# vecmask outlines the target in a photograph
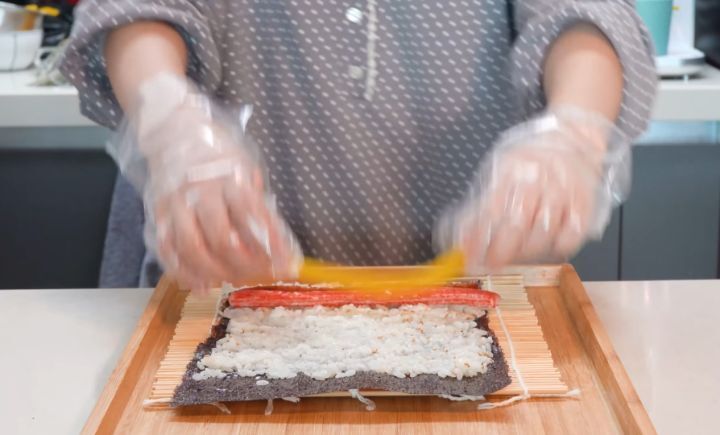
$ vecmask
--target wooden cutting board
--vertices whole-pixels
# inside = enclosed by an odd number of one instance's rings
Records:
[[[211,406],[199,406],[172,410],[143,408],[143,402],[150,394],[155,374],[171,340],[187,294],[165,280],[157,288],[129,343],[82,433],[161,433],[200,434],[310,433],[314,434],[363,433],[484,433],[493,434],[516,433],[575,433],[580,434],[655,433],[653,426],[606,334],[574,269],[568,265],[513,269],[512,273],[523,273],[529,300],[534,307],[546,340],[563,379],[569,386],[582,390],[579,399],[534,398],[502,408],[478,411],[474,402],[450,402],[436,397],[375,397],[376,411],[368,412],[355,399],[332,397],[303,399],[299,404],[275,401],[273,415],[263,415],[267,402],[228,403],[229,415]]]

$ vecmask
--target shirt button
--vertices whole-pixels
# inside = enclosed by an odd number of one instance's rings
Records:
[[[347,20],[353,23],[358,24],[362,21],[363,17],[363,12],[359,9],[355,7],[351,7],[346,10],[345,16]]]
[[[363,76],[363,70],[361,67],[352,65],[354,66],[349,66],[349,74],[351,78],[356,79],[361,79]]]

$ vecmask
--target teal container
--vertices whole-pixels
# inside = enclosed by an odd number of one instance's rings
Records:
[[[673,0],[636,0],[636,8],[640,16],[644,21],[650,32],[658,56],[666,55],[668,46],[673,5]]]

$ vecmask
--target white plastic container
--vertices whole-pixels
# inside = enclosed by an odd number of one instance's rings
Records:
[[[4,31],[0,32],[0,70],[7,71],[26,69],[32,65],[36,55],[42,43],[42,39],[43,33],[42,29],[36,29],[24,31]]]

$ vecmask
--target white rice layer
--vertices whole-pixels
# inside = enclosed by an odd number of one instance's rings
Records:
[[[272,309],[227,309],[224,314],[230,319],[226,336],[217,342],[216,347],[197,364],[201,371],[194,378],[224,377],[227,373],[236,373],[243,377],[260,375],[269,379],[292,378],[301,373],[318,380],[339,377],[351,376],[358,372],[371,371],[402,377],[429,374],[460,379],[485,373],[492,360],[492,340],[484,330],[477,328],[475,319],[486,313],[476,307],[409,305],[394,308],[345,306],[337,308],[316,307],[301,309],[276,308]]]

